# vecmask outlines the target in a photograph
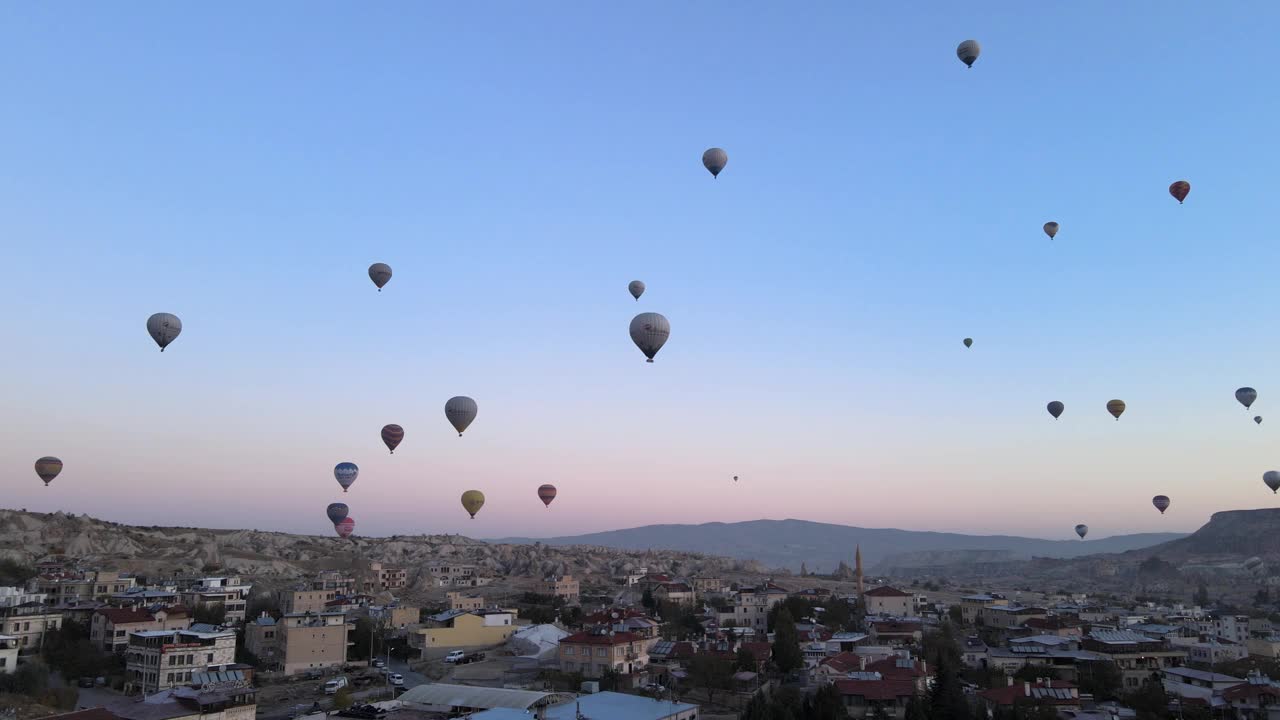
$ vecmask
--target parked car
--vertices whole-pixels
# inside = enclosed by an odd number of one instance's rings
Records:
[[[466,657],[466,653],[460,650],[456,650],[448,653],[444,659],[444,663],[456,663],[462,660]]]
[[[94,687],[94,678],[90,677],[80,677],[77,682],[78,687],[83,688],[90,688]]]
[[[404,686],[404,679],[402,675],[398,673],[391,673],[389,677],[390,684],[394,686]]]
[[[375,668],[381,668],[385,667],[385,662],[381,659],[374,659],[372,662],[372,666]]]
[[[348,686],[348,679],[344,676],[340,676],[336,678],[328,681],[324,684],[324,693],[327,695],[335,695],[339,690]]]
[[[338,713],[338,717],[356,718],[360,720],[379,720],[386,716],[386,711],[376,706],[369,704],[353,704],[351,707]]]

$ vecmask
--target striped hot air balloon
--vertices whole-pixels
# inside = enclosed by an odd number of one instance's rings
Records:
[[[543,484],[538,488],[537,493],[539,498],[548,508],[557,495],[557,490],[555,486],[550,484]]]
[[[1188,181],[1180,180],[1173,183],[1168,187],[1170,193],[1181,205],[1188,195],[1191,187]]]
[[[1164,495],[1158,495],[1152,498],[1152,505],[1162,514],[1168,509],[1171,503],[1170,498]]]
[[[62,461],[58,458],[50,456],[38,458],[34,465],[37,474],[47,487],[53,479],[55,479],[64,467]]]
[[[339,537],[346,539],[350,537],[354,531],[355,523],[352,517],[347,517],[334,524],[334,527]]]
[[[383,427],[381,431],[381,437],[384,443],[392,454],[403,439],[404,435],[403,428],[396,424],[388,424]]]

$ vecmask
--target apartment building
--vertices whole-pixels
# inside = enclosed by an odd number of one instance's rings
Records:
[[[136,586],[136,581],[133,577],[114,571],[64,571],[46,575],[39,575],[29,581],[27,590],[45,595],[47,604],[58,605],[69,604],[83,600],[95,600],[106,602],[112,595],[125,592]]]
[[[278,591],[277,598],[280,609],[283,614],[321,613],[326,611],[326,605],[337,598],[338,594],[335,590],[327,589],[295,589]]]
[[[696,595],[702,597],[713,595],[725,594],[726,584],[722,578],[714,576],[697,576],[689,579],[689,583]]]
[[[748,588],[739,590],[733,599],[733,621],[736,627],[748,627],[763,631],[767,630],[767,619],[769,611],[776,605],[786,599],[787,592],[775,586],[766,585],[759,588]]]
[[[555,576],[545,578],[542,593],[562,599],[568,604],[577,604],[580,599],[580,582],[569,575]]]
[[[368,607],[368,616],[374,621],[394,630],[400,630],[420,624],[420,609],[416,607],[393,604],[381,606],[373,605]]]
[[[210,605],[221,604],[225,611],[225,623],[230,624],[239,624],[244,622],[246,613],[248,597],[252,589],[252,584],[244,583],[238,576],[230,577],[210,577],[190,578],[180,583],[180,597],[183,603],[192,608],[196,608],[202,605]]]
[[[697,596],[692,587],[688,583],[672,581],[655,584],[651,591],[653,598],[658,601],[682,605],[692,605],[696,603]]]
[[[24,604],[8,607],[0,607],[0,633],[15,637],[20,653],[24,655],[38,653],[43,641],[44,633],[49,630],[56,630],[63,622],[62,611],[37,602],[29,602]]]
[[[514,612],[504,610],[490,609],[471,611],[450,610],[428,618],[429,627],[419,628],[410,634],[410,645],[421,649],[473,647],[495,645],[502,643],[516,631]]]
[[[1110,631],[1094,630],[1083,641],[1083,649],[1104,654],[1111,658],[1121,671],[1126,691],[1138,688],[1156,672],[1183,665],[1188,654],[1185,650],[1169,647],[1163,642],[1129,630]]]
[[[579,633],[560,639],[558,657],[561,671],[566,673],[579,672],[586,678],[597,678],[610,670],[622,674],[630,674],[641,670],[648,665],[649,659],[643,639],[632,633],[599,630]]]
[[[365,592],[374,592],[384,590],[393,590],[405,587],[407,583],[407,570],[399,567],[385,566],[379,562],[371,562],[370,567],[371,578],[365,582]]]
[[[865,607],[867,615],[881,615],[895,617],[912,617],[917,615],[916,608],[913,595],[890,586],[880,586],[864,592]]]
[[[32,592],[24,588],[7,587],[0,587],[0,607],[10,607],[33,603],[45,604],[47,597],[45,594],[41,593]]]
[[[131,633],[128,637],[126,656],[126,692],[154,693],[166,689],[191,684],[192,674],[222,669],[234,663],[236,637],[233,631],[200,632],[191,630],[147,630]]]
[[[454,610],[469,611],[482,609],[486,606],[486,602],[483,596],[476,594],[470,594],[457,591],[451,591],[446,593],[446,598],[448,602],[448,610]]]
[[[1007,600],[986,594],[977,594],[961,597],[961,606],[962,620],[967,624],[975,624],[979,619],[984,608],[1000,605],[1008,605]]]
[[[0,674],[10,674],[16,671],[19,652],[18,638],[14,636],[0,634]]]
[[[353,576],[334,570],[319,571],[311,583],[311,588],[318,590],[332,590],[339,596],[354,595],[356,591],[356,582]]]
[[[285,614],[276,624],[277,662],[286,674],[293,674],[312,669],[338,666],[346,662],[350,631],[354,628],[346,622],[344,613],[327,613]]]
[[[436,585],[440,587],[481,587],[489,584],[493,579],[481,575],[474,565],[458,565],[436,564],[428,566],[428,571],[435,579]]]
[[[129,608],[108,608],[99,608],[92,616],[90,623],[90,641],[95,647],[107,652],[124,653],[128,647],[128,637],[130,633],[147,630],[184,630],[190,627],[191,617],[184,607],[177,607],[150,612],[145,610]]]
[[[283,661],[280,649],[281,628],[273,617],[265,611],[258,617],[247,621],[245,625],[245,649],[257,658],[263,668],[274,670],[283,666]]]

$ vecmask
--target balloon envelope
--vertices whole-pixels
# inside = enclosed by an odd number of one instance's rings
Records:
[[[1059,228],[1059,223],[1051,221],[1045,223],[1043,227],[1045,233],[1052,239],[1056,236]]]
[[[472,520],[483,506],[485,501],[483,493],[477,490],[468,490],[461,495],[461,502],[464,508],[470,515]]]
[[[645,284],[641,281],[636,280],[629,282],[628,290],[637,301],[644,292],[646,288]]]
[[[1169,193],[1181,204],[1188,195],[1191,187],[1188,181],[1180,180],[1173,183],[1169,186]]]
[[[330,521],[336,525],[347,517],[349,513],[349,509],[347,505],[343,503],[332,503],[327,506],[326,513]]]
[[[335,531],[342,538],[348,538],[354,533],[355,522],[349,516],[334,524]]]
[[[63,467],[62,461],[55,457],[47,456],[39,458],[33,465],[37,474],[46,486],[59,475]]]
[[[159,345],[161,352],[178,337],[182,329],[182,324],[179,318],[169,313],[156,313],[148,318],[147,329],[154,341]]]
[[[1047,411],[1056,419],[1062,414],[1065,408],[1064,404],[1059,401],[1052,401],[1047,404]]]
[[[1241,387],[1235,391],[1235,398],[1247,409],[1256,401],[1257,395],[1257,391],[1250,387]]]
[[[714,147],[705,151],[702,157],[702,161],[707,170],[713,174],[713,177],[717,177],[727,164],[728,159],[727,154],[722,148]]]
[[[1265,484],[1275,493],[1280,487],[1280,472],[1274,471],[1275,470],[1264,473],[1263,478]]]
[[[669,339],[670,327],[668,320],[660,313],[640,313],[631,320],[629,331],[631,338],[636,345],[647,357],[647,362],[652,363],[654,357]]]
[[[550,484],[543,484],[538,488],[537,493],[540,500],[548,507],[555,498],[557,493],[555,486]]]
[[[1253,419],[1256,424],[1261,424],[1263,419],[1262,416],[1255,416]]]
[[[1170,505],[1170,498],[1164,495],[1158,495],[1152,498],[1152,503],[1155,508],[1159,510],[1163,515]]]
[[[404,432],[402,427],[396,424],[388,424],[383,427],[381,431],[381,436],[384,443],[392,454],[404,437]]]
[[[973,342],[972,338],[964,338],[963,343],[967,348],[972,346]]]
[[[970,68],[979,56],[981,51],[980,44],[975,40],[970,39],[961,42],[957,48],[956,53],[959,59]]]
[[[461,436],[477,416],[478,406],[472,398],[464,396],[456,396],[447,401],[445,407],[445,413],[448,420]]]
[[[380,291],[392,277],[392,270],[386,263],[374,263],[368,267],[368,275],[378,289]]]
[[[344,493],[355,482],[358,476],[359,469],[354,463],[348,462],[342,462],[335,466],[334,471],[335,480],[342,486]]]
[[[1124,401],[1117,399],[1113,399],[1107,403],[1106,407],[1109,413],[1115,417],[1117,421],[1126,409],[1126,405]]]
[[[1082,539],[1087,535],[1088,531],[1088,526],[1083,524],[1077,524],[1074,529],[1077,535]]]

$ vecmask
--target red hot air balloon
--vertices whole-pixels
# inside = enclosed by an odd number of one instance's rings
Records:
[[[537,492],[539,499],[543,502],[545,506],[549,507],[551,503],[555,498],[557,494],[557,489],[552,484],[543,484],[538,488]]]
[[[1171,503],[1170,498],[1164,495],[1157,495],[1152,500],[1153,506],[1163,515]]]
[[[347,517],[335,524],[334,527],[339,537],[346,539],[350,537],[353,534],[355,525],[354,521],[351,517]]]
[[[381,436],[384,443],[389,449],[392,454],[403,439],[404,435],[403,428],[396,424],[388,424],[383,427],[381,431]]]
[[[1169,186],[1169,192],[1181,205],[1189,193],[1191,188],[1190,183],[1184,180],[1180,180],[1173,183]]]

